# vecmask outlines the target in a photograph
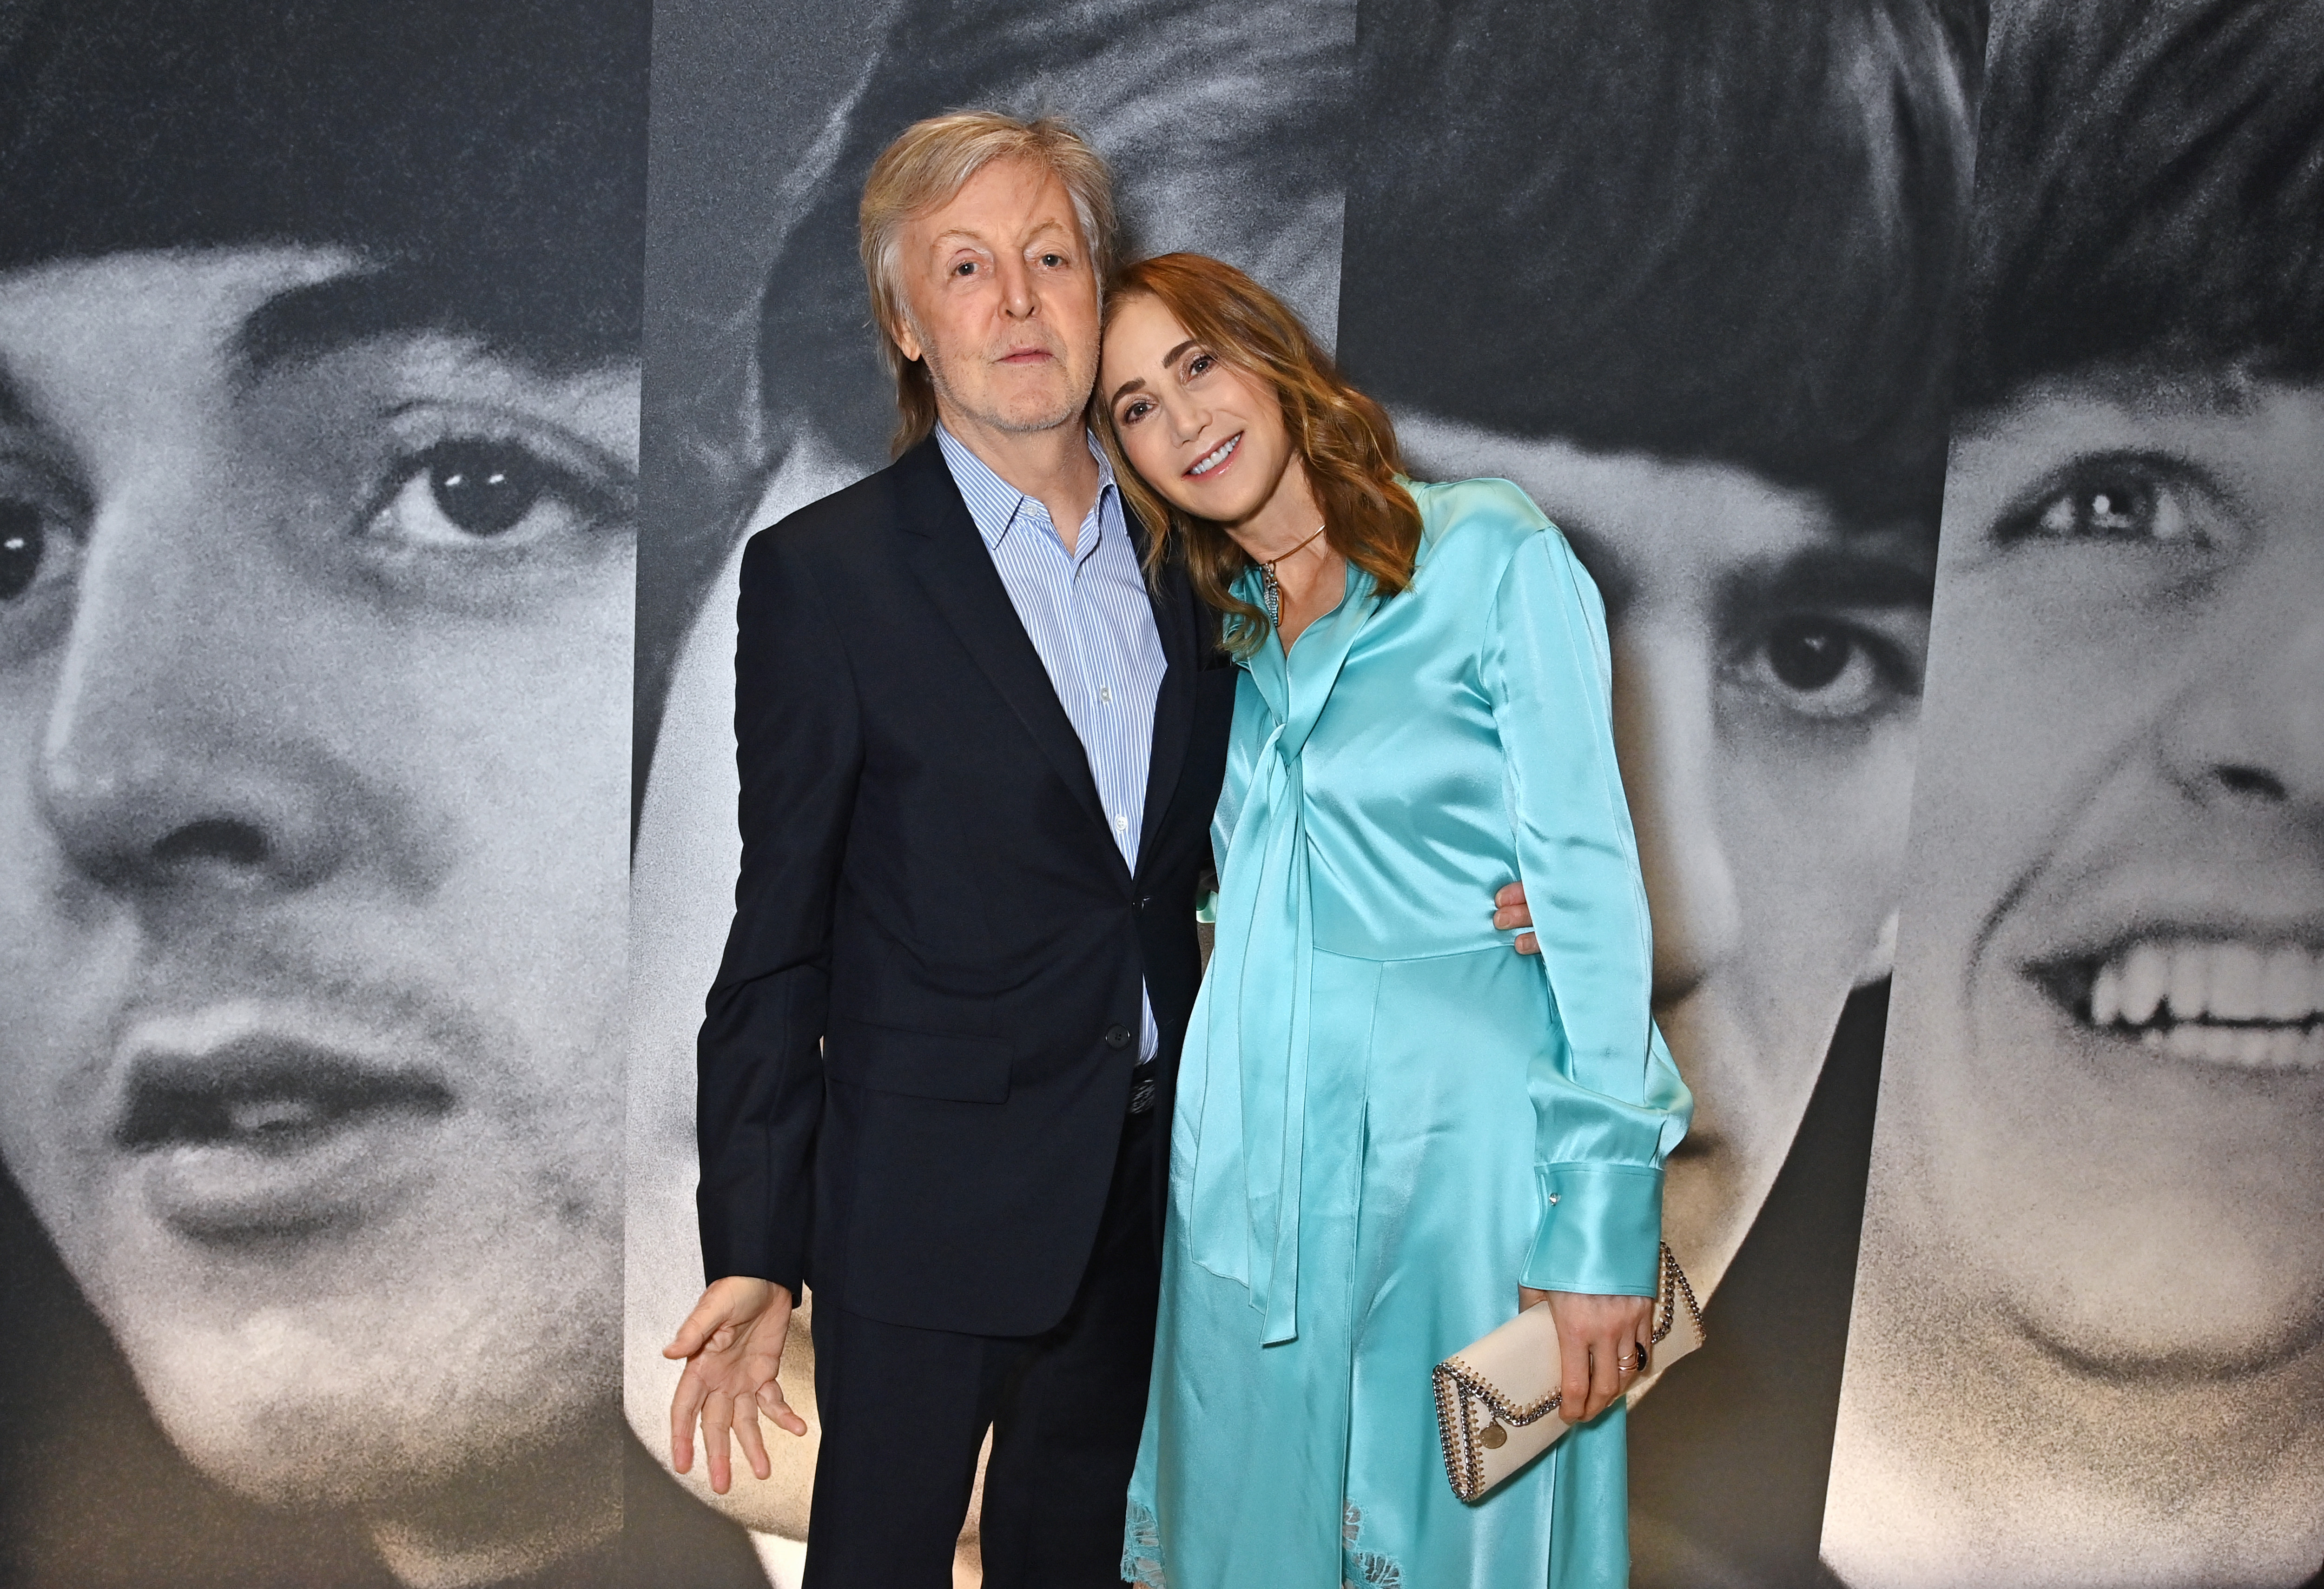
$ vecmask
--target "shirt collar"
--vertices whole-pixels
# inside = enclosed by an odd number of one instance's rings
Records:
[[[997,548],[1030,499],[1001,478],[968,447],[939,422],[934,431],[941,452],[977,528],[989,549]],[[1101,485],[1094,503],[1101,540],[1102,536],[1108,494],[1118,494],[1118,485],[1108,457],[1093,432],[1084,430],[1084,439],[1098,467]]]

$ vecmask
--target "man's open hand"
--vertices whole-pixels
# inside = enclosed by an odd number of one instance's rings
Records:
[[[708,1287],[662,1354],[686,1363],[671,1407],[671,1452],[674,1469],[682,1474],[692,1468],[694,1427],[700,1419],[712,1491],[724,1495],[731,1486],[729,1431],[742,1446],[755,1476],[764,1481],[772,1472],[758,1421],[762,1413],[794,1436],[805,1436],[807,1427],[783,1398],[777,1375],[795,1299],[787,1289],[756,1278],[730,1275]]]
[[[1522,882],[1507,884],[1494,895],[1496,909],[1493,919],[1496,929],[1529,928],[1534,925]],[[1536,934],[1529,930],[1520,933],[1512,945],[1519,954],[1536,954],[1540,951]]]

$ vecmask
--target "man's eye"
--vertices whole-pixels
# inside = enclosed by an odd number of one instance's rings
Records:
[[[966,277],[975,273],[977,267],[974,261],[964,261],[954,266],[954,273],[956,277]]]
[[[14,601],[30,590],[38,577],[47,551],[47,529],[39,510],[27,503],[10,503],[0,505],[0,601]]]
[[[471,544],[479,541],[530,541],[583,522],[586,488],[527,448],[511,443],[456,440],[438,443],[419,455],[375,522],[375,531],[409,543],[429,545]]]
[[[0,499],[0,605],[16,604],[41,587],[69,575],[81,546],[70,530],[47,504],[33,501]]]
[[[1065,263],[1063,256],[1054,253],[1041,255],[1040,263],[1044,267],[1054,268],[1062,266]]]
[[[1743,660],[1738,670],[1742,682],[1802,716],[1831,721],[1872,715],[1914,693],[1917,688],[1902,659],[1892,655],[1886,642],[1847,622],[1818,614],[1801,614],[1783,618],[1770,627]]]
[[[2098,460],[2079,468],[2069,481],[1998,527],[2004,540],[2038,540],[2181,542],[2203,540],[2180,484],[2134,459]]]

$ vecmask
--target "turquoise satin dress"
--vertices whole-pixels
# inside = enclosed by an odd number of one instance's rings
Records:
[[[1215,950],[1194,1012],[1178,1083],[1156,1363],[1129,1506],[1122,1575],[1150,1589],[1540,1589],[1624,1584],[1628,1575],[1624,1411],[1618,1405],[1473,1506],[1456,1500],[1444,1472],[1431,1384],[1432,1365],[1514,1316],[1519,1288],[1649,1296],[1655,1287],[1664,1159],[1686,1129],[1692,1101],[1649,1016],[1651,948],[1646,897],[1611,739],[1609,656],[1601,601],[1563,537],[1514,485],[1481,480],[1411,487],[1425,522],[1413,583],[1390,600],[1351,568],[1343,601],[1284,651],[1270,635],[1240,679],[1227,781],[1213,830],[1221,879]],[[1490,922],[1493,892],[1522,877],[1545,953],[1520,957]]]

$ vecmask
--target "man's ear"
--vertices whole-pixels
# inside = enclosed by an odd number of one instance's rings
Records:
[[[899,315],[888,333],[908,363],[921,362],[924,350],[909,321],[908,317]]]

